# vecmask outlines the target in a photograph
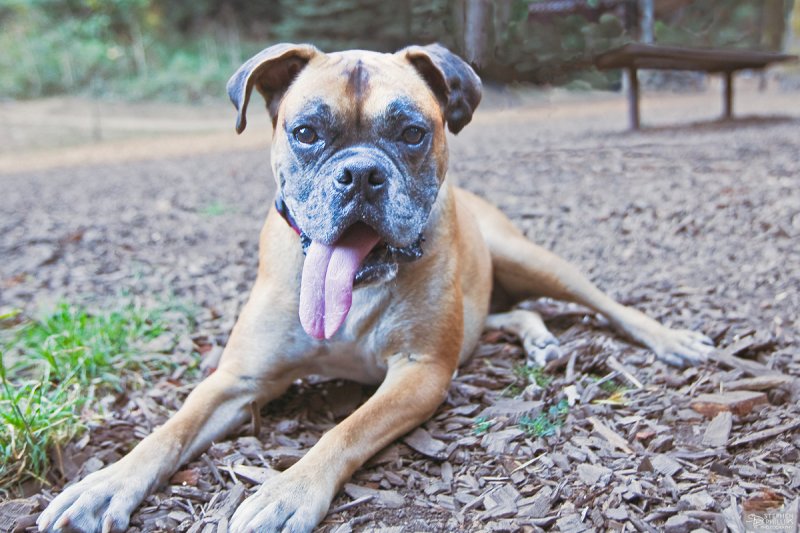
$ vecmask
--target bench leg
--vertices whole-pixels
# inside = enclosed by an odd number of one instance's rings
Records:
[[[723,117],[726,119],[731,119],[733,115],[733,71],[727,71],[723,73],[724,77],[724,85],[723,89],[724,93],[724,106]]]
[[[637,69],[634,67],[628,67],[628,73],[629,89],[628,93],[629,107],[629,114],[630,130],[639,130],[640,126],[639,101],[639,83],[637,73]]]

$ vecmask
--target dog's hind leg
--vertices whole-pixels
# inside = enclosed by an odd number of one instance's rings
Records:
[[[496,313],[489,315],[486,321],[486,327],[490,329],[499,329],[514,334],[520,338],[526,353],[528,366],[543,366],[550,361],[557,359],[561,356],[559,341],[548,331],[540,314],[536,312],[524,309],[517,309],[504,313]]]
[[[505,215],[492,205],[471,193],[459,189],[457,198],[475,217],[491,252],[494,281],[500,291],[509,297],[512,303],[533,297],[546,297],[578,303],[606,316],[613,325],[635,340],[650,348],[661,360],[677,366],[702,362],[713,349],[713,344],[705,335],[689,330],[674,330],[664,326],[635,309],[621,305],[601,291],[575,267],[555,254],[529,241],[511,222]]]

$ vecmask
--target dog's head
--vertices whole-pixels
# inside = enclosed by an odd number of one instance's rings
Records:
[[[307,245],[317,244],[327,252],[347,244],[374,254],[377,248],[397,257],[415,258],[421,254],[420,242],[447,168],[446,126],[455,134],[468,123],[481,98],[481,81],[469,65],[440,45],[412,46],[391,55],[357,50],[327,54],[310,45],[279,44],[265,49],[242,65],[228,83],[228,93],[238,111],[237,132],[245,130],[247,107],[254,87],[264,96],[274,129],[271,156],[273,172],[279,187],[279,199],[300,230]],[[356,275],[364,277],[364,267]]]
[[[238,111],[237,131],[244,131],[249,100],[254,87],[263,95],[273,122],[272,166],[281,194],[298,226],[311,240],[333,245],[348,228],[360,220],[370,226],[390,245],[399,248],[414,244],[422,230],[447,168],[445,123],[455,134],[469,122],[480,99],[480,80],[466,63],[439,45],[409,47],[394,54],[354,51],[326,54],[309,45],[278,44],[264,50],[246,62],[228,82],[228,92]]]

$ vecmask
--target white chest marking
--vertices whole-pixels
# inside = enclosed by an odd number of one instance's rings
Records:
[[[383,351],[384,339],[380,338],[380,330],[388,331],[386,321],[392,319],[387,311],[391,298],[391,286],[393,281],[379,285],[366,287],[354,291],[352,305],[346,320],[334,337],[323,344],[310,362],[312,373],[329,377],[347,379],[367,384],[379,384],[385,378],[387,367]],[[380,322],[381,328],[376,327]]]

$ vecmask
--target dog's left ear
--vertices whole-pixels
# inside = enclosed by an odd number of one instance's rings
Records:
[[[445,119],[451,132],[457,133],[470,122],[474,111],[480,102],[482,85],[479,77],[467,63],[444,47],[438,44],[432,44],[425,46],[411,46],[399,51],[417,70],[430,87],[442,105]]]
[[[241,133],[246,127],[246,111],[254,85],[261,94],[265,100],[274,125],[277,118],[278,108],[282,97],[296,76],[314,56],[321,53],[316,47],[306,44],[281,43],[274,45],[263,50],[245,62],[230,79],[227,84],[227,91],[230,99],[238,111],[236,126],[237,133]]]

